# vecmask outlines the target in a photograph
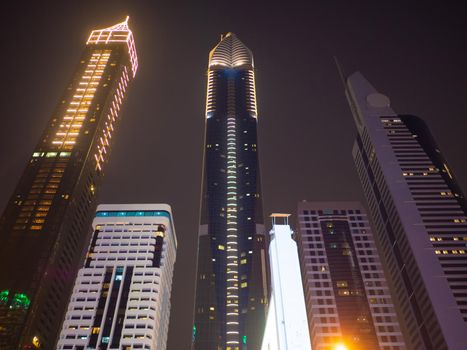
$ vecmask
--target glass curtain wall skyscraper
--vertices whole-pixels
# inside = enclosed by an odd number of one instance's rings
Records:
[[[467,349],[467,204],[464,196],[456,181],[453,173],[439,149],[426,124],[419,117],[397,114],[391,109],[389,99],[380,93],[359,73],[354,73],[346,81],[346,92],[357,127],[358,134],[353,151],[354,159],[375,224],[376,240],[381,249],[381,258],[387,269],[390,284],[403,329],[410,349],[456,350]]]
[[[195,310],[195,320],[193,328],[193,347],[198,350],[223,349],[259,349],[264,328],[268,291],[266,238],[263,219],[257,136],[257,116],[254,63],[251,51],[232,33],[227,33],[210,53],[207,77],[206,119],[203,182],[200,219]]]
[[[35,148],[0,220],[0,349],[51,348],[55,341],[77,269],[90,236],[88,232],[96,205],[95,199],[113,141],[114,131],[119,121],[119,116],[128,86],[135,76],[138,67],[134,39],[127,20],[106,29],[92,31],[74,73]]]

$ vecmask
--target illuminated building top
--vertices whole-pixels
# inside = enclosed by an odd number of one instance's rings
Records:
[[[229,32],[225,36],[221,36],[221,40],[217,46],[210,52],[209,59],[209,67],[210,69],[218,66],[231,68],[246,67],[250,69],[254,68],[253,56],[251,51],[240,41],[234,33]]]
[[[253,54],[233,33],[230,32],[222,36],[220,41],[211,51],[209,55],[207,92],[206,109],[206,117],[209,119],[218,108],[217,104],[219,92],[216,92],[221,86],[215,77],[216,72],[223,70],[235,70],[238,72],[244,72],[245,76],[241,77],[245,85],[246,104],[247,109],[251,116],[257,118],[258,114],[256,100],[255,78]]]
[[[138,67],[138,63],[137,56],[133,34],[128,25],[129,16],[127,16],[125,20],[122,22],[110,27],[98,30],[93,30],[90,35],[87,41],[87,45],[92,44],[124,43],[126,43],[128,47],[128,51],[132,68],[133,78],[135,75]]]

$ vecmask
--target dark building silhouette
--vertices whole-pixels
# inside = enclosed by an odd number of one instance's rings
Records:
[[[195,318],[193,330],[193,349],[205,350],[216,349],[259,349],[264,328],[268,292],[267,269],[267,253],[263,218],[257,138],[257,117],[253,57],[251,52],[233,33],[227,33],[210,53],[207,80],[206,122],[203,181],[200,222],[196,287]]]
[[[442,350],[447,349],[454,350],[467,349],[467,209],[465,197],[425,123],[419,117],[396,114],[390,107],[389,99],[376,91],[360,73],[354,73],[346,80],[346,92],[358,130],[358,134],[353,151],[354,159],[375,225],[376,239],[388,277],[403,330],[410,349]]]
[[[96,205],[96,197],[113,140],[113,133],[118,123],[119,115],[127,87],[137,71],[137,59],[133,36],[127,24],[128,18],[124,22],[102,30],[96,30],[91,33],[76,69],[29,160],[16,188],[0,220],[0,349],[53,348],[75,276],[91,233],[89,229]]]

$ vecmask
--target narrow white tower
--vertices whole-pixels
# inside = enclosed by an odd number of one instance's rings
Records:
[[[84,267],[80,269],[68,307],[57,348],[61,350],[70,349],[138,349],[165,350],[170,312],[170,299],[173,271],[177,245],[170,205],[163,204],[125,204],[123,205],[99,205],[93,223],[94,232],[85,262]]]
[[[271,214],[273,227],[270,232],[271,238],[269,249],[271,276],[271,295],[262,347],[262,350],[310,350],[311,346],[307,318],[297,245],[292,237],[293,233],[288,223],[289,214]]]

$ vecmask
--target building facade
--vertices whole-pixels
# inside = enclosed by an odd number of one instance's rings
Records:
[[[272,214],[273,225],[270,235],[269,253],[271,274],[271,293],[265,330],[261,350],[311,350],[311,347],[304,294],[299,260],[297,244],[293,238],[294,233],[291,229],[288,222],[289,214]]]
[[[373,349],[378,350],[397,350],[407,349],[400,327],[383,268],[381,264],[367,216],[363,207],[357,202],[302,202],[298,204],[299,226],[299,233],[298,237],[300,257],[311,341],[313,350],[331,350],[343,348],[359,350]]]
[[[71,287],[89,237],[85,234],[90,226],[96,204],[95,200],[113,141],[113,133],[118,124],[120,111],[125,97],[125,93],[137,70],[137,59],[133,36],[127,24],[127,20],[110,28],[92,31],[76,69],[29,160],[0,220],[0,349],[52,347],[56,339]]]
[[[122,205],[99,205],[92,225],[93,233],[84,266],[79,270],[59,339],[57,349],[61,350],[106,349],[138,349],[165,350],[166,346],[170,312],[170,298],[177,243],[170,206],[163,204],[126,204]]]
[[[389,99],[380,93],[359,73],[355,73],[346,80],[346,92],[358,130],[358,134],[353,151],[354,159],[375,225],[377,240],[388,275],[408,344],[410,349],[465,349],[467,345],[467,214],[465,197],[458,185],[450,168],[445,160],[425,123],[419,117],[397,114],[391,109]]]
[[[193,347],[200,350],[223,349],[260,349],[268,295],[266,242],[262,209],[262,200],[258,159],[257,130],[257,115],[255,89],[255,73],[252,53],[233,33],[227,33],[210,53],[207,77],[206,123],[202,195],[199,234],[195,310],[193,333]]]

